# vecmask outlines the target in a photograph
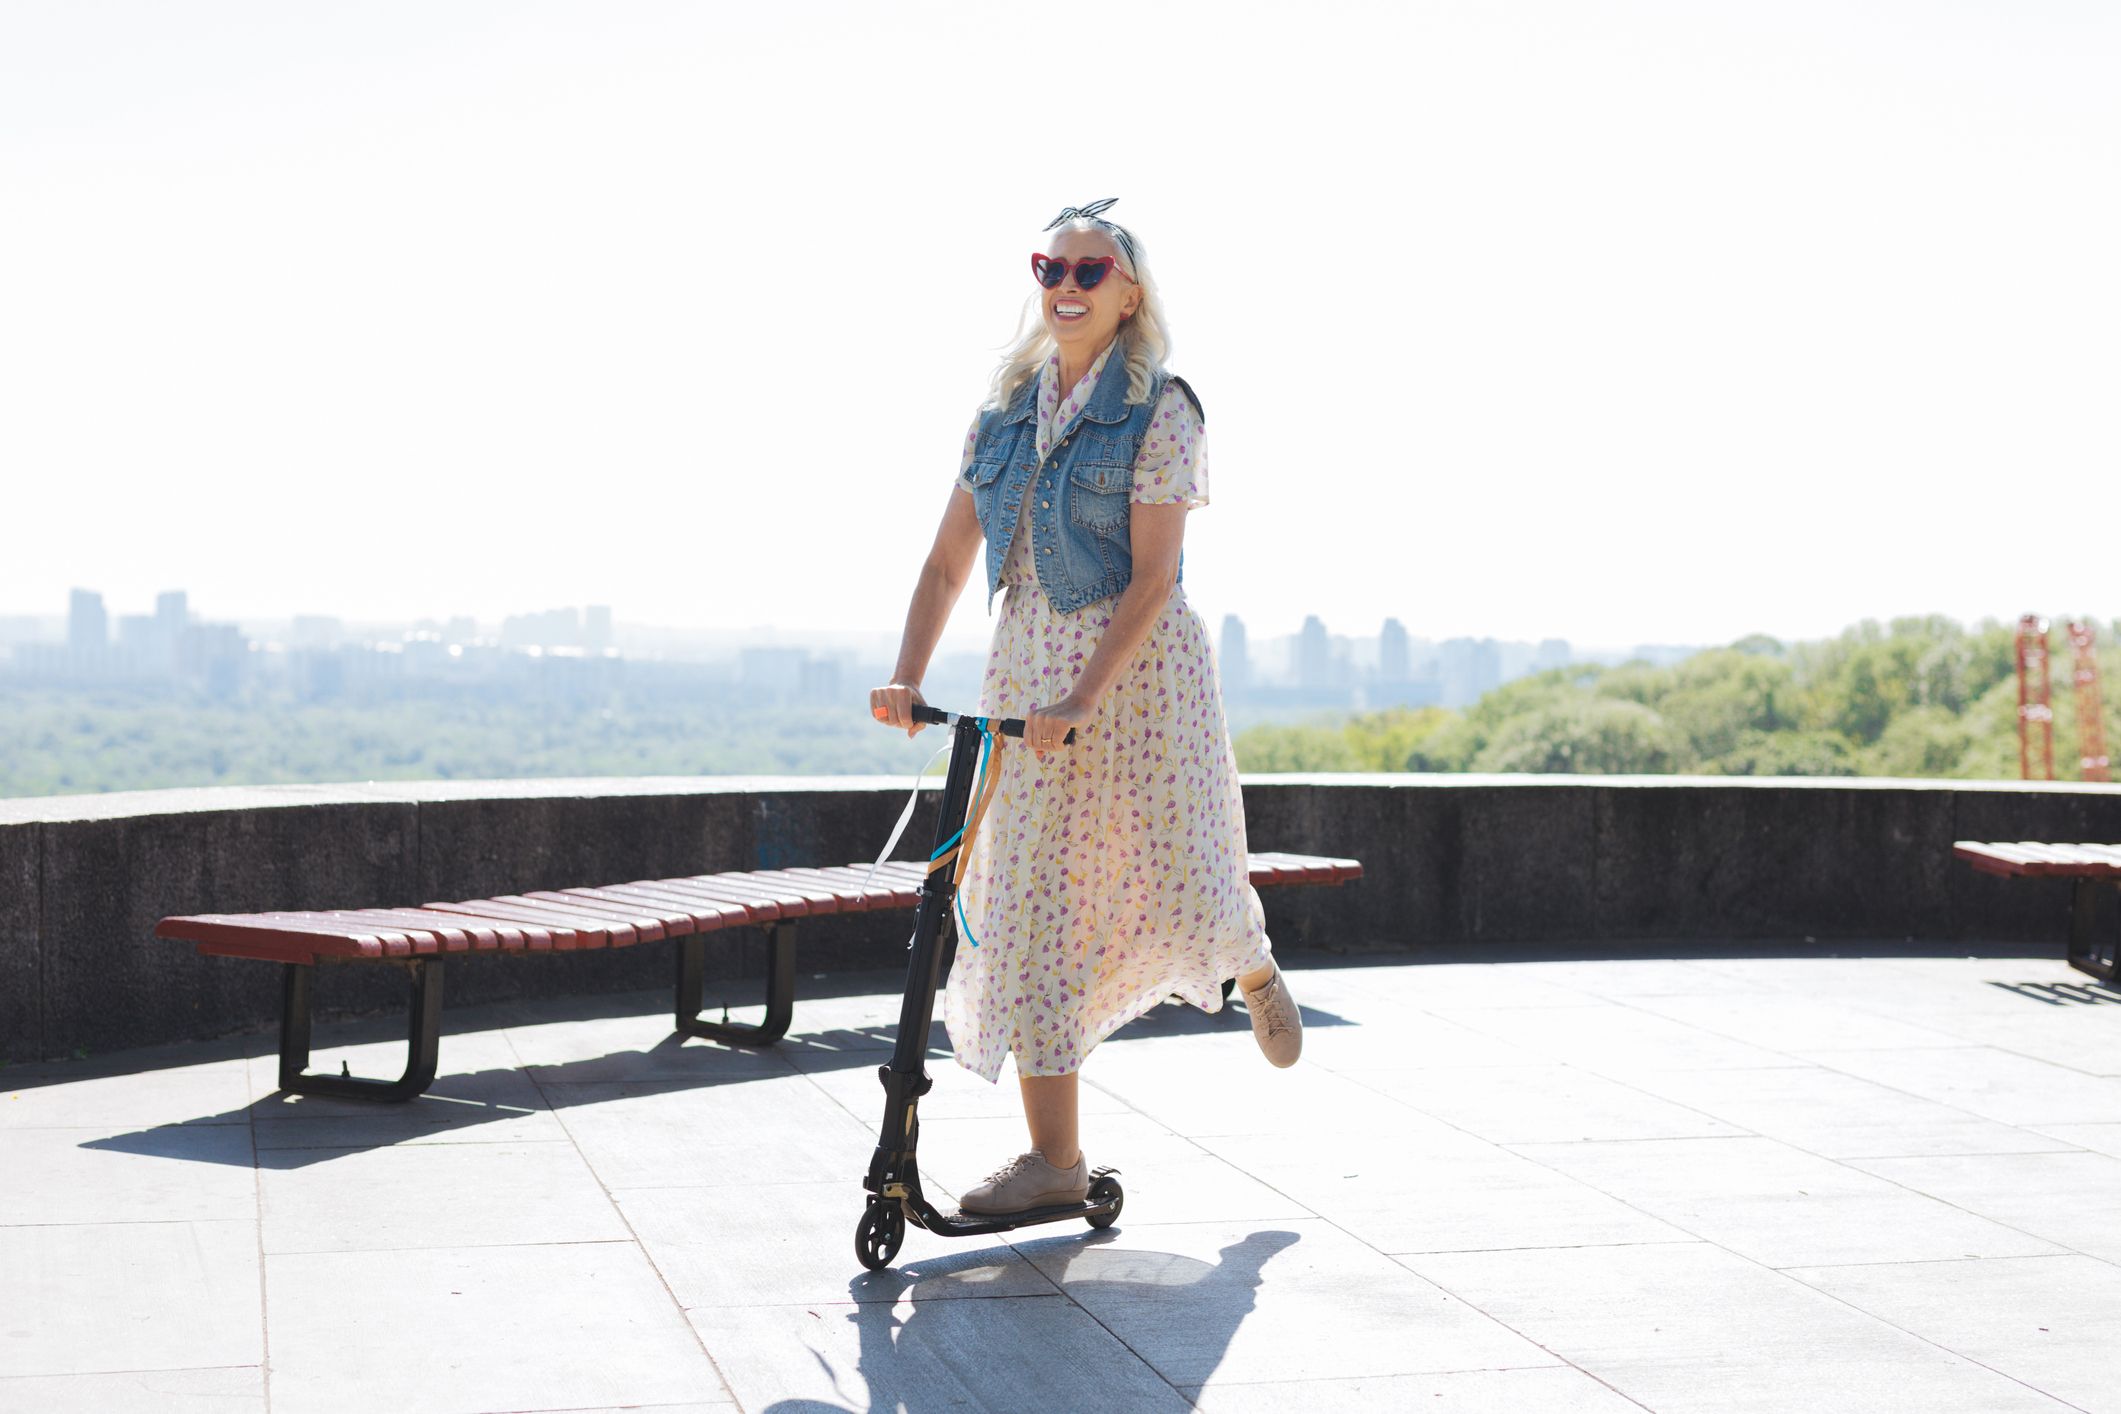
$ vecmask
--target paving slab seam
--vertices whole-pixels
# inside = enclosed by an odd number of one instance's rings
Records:
[[[1502,1329],[1509,1331],[1514,1335],[1535,1347],[1546,1352],[1554,1357],[1556,1364],[1573,1369],[1587,1378],[1608,1389],[1617,1396],[1638,1407],[1649,1408],[1589,1370],[1584,1368],[1571,1360],[1565,1355],[1540,1341],[1489,1311],[1475,1303],[1470,1301],[1454,1292],[1450,1292],[1439,1283],[1422,1273],[1415,1272],[1403,1261],[1393,1254],[1385,1251],[1375,1244],[1353,1232],[1339,1222],[1329,1217],[1319,1215],[1317,1219],[1323,1226],[1340,1234],[1359,1246],[1375,1253],[1386,1260],[1392,1262],[1409,1271],[1419,1279],[1426,1282],[1440,1290],[1444,1291],[1454,1299],[1459,1301],[1470,1310],[1476,1311],[1483,1317]],[[1241,1165],[1226,1159],[1230,1166],[1267,1189],[1305,1211],[1309,1211],[1308,1205],[1299,1203],[1268,1180],[1250,1172]],[[1166,1380],[1166,1384],[1172,1384],[1182,1398],[1187,1398],[1183,1389],[1179,1388],[1174,1382]],[[1655,1245],[1653,1244],[1595,1244],[1600,1245]],[[1138,1115],[1141,1113],[1129,1105],[1129,1111]],[[1147,1116],[1141,1116],[1153,1123],[1160,1123]],[[1121,1097],[1114,1095],[1113,1098],[1120,1099],[1122,1103],[1126,1103]],[[1188,1403],[1198,1403],[1189,1398]],[[1138,1358],[1142,1358],[1139,1352],[1135,1352]],[[1386,1099],[1393,1099],[1393,1097],[1381,1096]],[[1394,1099],[1393,1103],[1404,1103]],[[1438,1123],[1449,1123],[1439,1119]],[[1543,1366],[1526,1368],[1548,1368]],[[1158,1377],[1163,1378],[1159,1370]],[[1116,1331],[1113,1336],[1118,1339]],[[1145,1226],[1155,1226],[1153,1223]],[[1261,1383],[1275,1383],[1270,1381]],[[1010,1246],[1014,1249],[1015,1243]],[[1133,1347],[1128,1346],[1131,1352]],[[1189,1137],[1187,1142],[1192,1142]],[[1152,1364],[1151,1369],[1156,1369]],[[1144,1364],[1148,1363],[1144,1358]]]
[[[1866,1083],[1918,1100],[1955,1110],[1972,1118],[2033,1134],[2038,1134],[2036,1130],[1994,1119],[1949,1100],[1921,1094],[1890,1083],[1840,1068],[1827,1061],[1814,1058],[1806,1063],[1812,1068]],[[1972,1047],[1940,1048],[1908,1048],[1913,1049],[2001,1049],[1983,1044]],[[2079,1121],[2059,1120],[2044,1120],[2040,1123],[2074,1123]],[[2034,1058],[2019,1057],[2043,1064],[2051,1064]],[[2044,1139],[2052,1136],[2039,1134]],[[2097,1079],[2111,1079],[2106,1077],[2093,1077]]]
[[[1563,1244],[1550,1243],[1504,1245],[1492,1247],[1395,1249],[1372,1248],[1395,1260],[1411,1257],[1530,1251],[1583,1251],[1662,1246],[1688,1246],[1699,1245],[1707,1240],[1699,1237],[1612,1242]]]
[[[1994,1261],[2013,1262],[2037,1262],[2101,1260],[2094,1255],[2070,1249],[2061,1252],[2025,1254],[2003,1257],[1983,1257],[1901,1258],[1859,1262],[1793,1264],[1785,1268],[1770,1268],[1784,1273],[1809,1270],[1839,1270],[1881,1266],[1900,1267],[1930,1265],[1946,1265]]]
[[[263,1219],[265,1205],[263,1171],[259,1159],[254,1100],[245,1106],[246,1129],[250,1140],[254,1204],[254,1240],[257,1264],[260,1342],[260,1392],[265,1414],[271,1414],[273,1401],[272,1386],[272,1357],[267,1284],[268,1278]],[[246,1092],[248,1096],[248,1061],[246,1057],[245,1068]]]
[[[1740,1133],[1729,1135],[1700,1136],[1704,1138],[1737,1138],[1752,1137],[1783,1145],[1825,1162],[1849,1169],[1853,1172],[1864,1173],[1864,1170],[1855,1169],[1846,1160],[1864,1157],[1933,1157],[1929,1155],[1881,1156],[1827,1155],[1806,1147],[1801,1143],[1751,1130],[1732,1121],[1724,1120],[1682,1100],[1673,1099],[1649,1090],[1623,1075],[1616,1075],[1580,1067],[1564,1061],[1552,1063],[1568,1069],[1577,1069],[1613,1084],[1620,1086],[1646,1098],[1693,1112],[1717,1123],[1729,1125]],[[1848,1071],[1842,1070],[1815,1059],[1795,1058],[1789,1066],[1746,1068],[1750,1070],[1773,1069],[1800,1069],[1815,1070],[1837,1075],[1866,1084],[1875,1085],[1882,1089],[1922,1103],[1941,1105],[1974,1120],[1992,1124],[2003,1124],[2003,1127],[2034,1135],[2041,1139],[2061,1144],[2066,1147],[2051,1150],[2011,1151],[2004,1152],[2089,1152],[2080,1146],[2070,1145],[2066,1141],[2054,1140],[2052,1136],[2025,1129],[2021,1126],[2006,1124],[1949,1102],[1902,1089],[1896,1086]],[[1405,1106],[1440,1122],[1450,1124],[1449,1120],[1420,1109],[1413,1102],[1379,1089],[1355,1074],[1345,1074],[1345,1078],[1388,1099]],[[1961,1050],[1982,1048],[1982,1043],[1970,1043],[1964,1046],[1921,1048],[1895,1048],[1900,1049],[1939,1050]],[[1612,1143],[1638,1143],[1661,1142],[1657,1140],[1610,1139],[1579,1142]],[[1675,1020],[1644,1008],[1630,1006],[1629,1009],[1668,1021]],[[1684,1022],[1680,1023],[1720,1040],[1732,1039]],[[1968,1214],[1987,1221],[1996,1221],[1979,1214]],[[1476,1139],[1482,1138],[1466,1130],[1460,1130]],[[1519,1144],[1536,1141],[1513,1141]],[[1921,1194],[1918,1196],[1929,1197],[1933,1195]],[[1508,1143],[1499,1147],[1509,1148]],[[2038,1238],[2037,1234],[2025,1234]],[[1461,1128],[1453,1123],[1452,1128]],[[1781,1052],[1770,1052],[1774,1054],[1785,1054]],[[2000,1049],[1992,1046],[1987,1049]],[[2049,1239],[2040,1238],[2043,1242]]]
[[[261,1369],[260,1365],[244,1364],[215,1364],[211,1365],[155,1365],[147,1367],[37,1374],[6,1375],[0,1377],[0,1388],[11,1382],[75,1378],[93,1378],[109,1376],[186,1373],[226,1370],[235,1371]]]
[[[1849,1163],[1881,1160],[1953,1158],[2007,1158],[2032,1155],[2097,1152],[2078,1145],[2070,1145],[2067,1141],[2055,1140],[2056,1148],[2002,1150],[1994,1151],[1952,1151],[1944,1156],[1934,1152],[1862,1154],[1840,1155],[1828,1160]],[[1829,1156],[1813,1154],[1813,1157],[1826,1158]],[[1756,1136],[1767,1139],[1771,1136]],[[1790,1146],[1802,1149],[1799,1145]]]
[[[1509,1331],[1514,1335],[1541,1350],[1553,1356],[1557,1364],[1573,1369],[1588,1379],[1609,1390],[1617,1397],[1624,1399],[1629,1403],[1645,1409],[1649,1407],[1616,1387],[1596,1374],[1571,1360],[1565,1355],[1533,1337],[1485,1308],[1455,1292],[1451,1291],[1421,1272],[1412,1272],[1416,1277],[1445,1292],[1454,1299],[1459,1301],[1469,1309],[1477,1312],[1500,1328]],[[1359,1246],[1367,1249],[1411,1272],[1414,1270],[1397,1256],[1387,1251],[1352,1231],[1335,1219],[1320,1215],[1318,1221],[1324,1226],[1340,1234]],[[1309,1211],[1308,1205],[1299,1203],[1269,1180],[1253,1173],[1236,1163],[1225,1159],[1237,1171],[1303,1210]],[[1480,1138],[1445,1120],[1438,1119],[1435,1121],[1477,1140]],[[1413,1111],[1412,1106],[1394,1097],[1373,1091],[1381,1098],[1396,1104],[1401,1104]],[[1586,1244],[1599,1246],[1616,1245],[1666,1245],[1664,1244]],[[1129,1111],[1136,1114],[1141,1113],[1129,1105]],[[1537,1249],[1490,1249],[1494,1250],[1539,1250]],[[1112,1097],[1126,1103],[1122,1097],[1114,1095]],[[1181,1388],[1179,1391],[1181,1398],[1187,1398]],[[1198,1403],[1189,1399],[1188,1403]],[[1478,1140],[1484,1144],[1489,1141]],[[1414,1113],[1426,1113],[1418,1110]],[[1526,1367],[1530,1368],[1546,1368],[1544,1367]],[[1152,1124],[1158,1122],[1151,1119]],[[1365,1089],[1372,1088],[1364,1085]],[[1563,1174],[1564,1179],[1569,1177]],[[1137,1352],[1137,1358],[1141,1358]],[[1428,1116],[1433,1119],[1437,1117]]]
[[[1552,1346],[1540,1340],[1433,1277],[1412,1268],[1404,1259],[1387,1254],[1387,1258],[1447,1295],[1533,1346],[1553,1356],[1556,1365],[1574,1370],[1631,1404],[1646,1410],[1651,1407],[1593,1371],[1583,1366]],[[1549,1366],[1528,1366],[1516,1368],[1553,1368]]]
[[[1166,1376],[1160,1368],[1109,1324],[1075,1299],[1061,1282],[1052,1282],[1063,1299],[1106,1333],[1139,1362],[1144,1369],[1186,1405],[1195,1405],[1195,1401],[1187,1397],[1177,1383]],[[1014,1242],[1005,1241],[1004,1245],[1020,1260],[1032,1265],[1031,1260]]]
[[[2062,1248],[2070,1254],[2092,1257],[2098,1260],[2110,1260],[2093,1253],[2085,1253],[2068,1242],[2045,1236],[2012,1222],[1980,1212],[1938,1194],[1930,1193],[1884,1174],[1876,1174],[1830,1157],[1814,1154],[1795,1145],[1789,1147],[1846,1170],[1850,1173],[1881,1181],[1924,1200],[1938,1203],[1961,1213],[1980,1222],[1987,1223],[2024,1236],[2034,1241]],[[2045,1153],[2072,1152],[2068,1150],[2054,1151],[2035,1151]],[[1624,1143],[1631,1142],[1656,1142],[1652,1141],[1611,1141]],[[1785,1142],[1769,1138],[1767,1142],[1778,1143]],[[2010,1157],[2009,1154],[1989,1157]],[[2087,1150],[2077,1150],[2073,1152],[2091,1152]],[[1533,1158],[1529,1154],[1520,1157]],[[2054,1255],[2050,1254],[2027,1254],[2032,1255]],[[1756,1261],[1756,1265],[1767,1266]],[[1768,1266],[1767,1270],[1778,1270]],[[1681,1225],[1673,1223],[1675,1227]]]
[[[1211,1378],[1215,1387],[1237,1387],[1294,1383],[1313,1384],[1332,1384],[1400,1378],[1421,1378],[1464,1374],[1505,1373],[1522,1370],[1557,1370],[1578,1368],[1558,1358],[1552,1362],[1490,1366],[1452,1367],[1448,1369],[1424,1370],[1394,1375],[1309,1376],[1294,1381],[1285,1376],[1242,1380]]]
[[[629,1236],[628,1240],[644,1261],[669,1300],[680,1321],[690,1333],[721,1386],[725,1402],[741,1410],[733,1385],[696,1325],[688,1318],[665,1273],[649,1251],[622,1207],[612,1195],[610,1187],[580,1146],[560,1107],[554,1105],[543,1083],[527,1072],[526,1077],[549,1111],[553,1113],[569,1143]],[[511,1030],[502,1028],[502,1040],[519,1064],[523,1061]]]
[[[1787,1271],[1773,1267],[1761,1261],[1704,1235],[1695,1232],[1696,1239],[1704,1245],[1725,1253],[1732,1257],[1772,1274],[1779,1280],[1789,1283],[1808,1292],[1816,1293],[1834,1301],[1867,1320],[1872,1321],[1889,1329],[1898,1331],[1910,1338],[1944,1352],[1953,1357],[1989,1370],[1993,1373],[2014,1383],[2022,1386],[2045,1398],[2051,1399],[2067,1408],[2078,1409],[2082,1407],[2075,1405],[2038,1387],[2023,1379],[1964,1352],[1954,1349],[1941,1341],[1933,1339],[1859,1306],[1853,1302],[1834,1293],[1812,1285],[1792,1275]],[[1682,1232],[1689,1232],[1693,1231],[1683,1224],[1670,1218],[1660,1217],[1632,1203],[1616,1194],[1606,1193],[1605,1196],[1625,1206],[1633,1208],[1656,1221],[1662,1222]],[[1572,1175],[1561,1174],[1559,1170],[1552,1170],[1550,1165],[1541,1164],[1537,1158],[1531,1155],[1518,1156],[1543,1167],[1547,1167],[1561,1177],[1568,1178]],[[2094,1255],[2081,1253],[2060,1243],[2051,1244],[2066,1247],[2062,1254],[2042,1254],[2045,1255],[2068,1255],[2089,1256]],[[1576,1179],[1595,1191],[1606,1192],[1587,1180]],[[2050,1239],[2041,1238],[2034,1234],[2026,1233],[2025,1235],[2041,1242],[2049,1242]],[[2014,1231],[2023,1231],[2008,1224],[1997,1223]],[[1981,1258],[1964,1258],[1959,1260],[1988,1260]],[[1656,1141],[1612,1141],[1616,1142],[1658,1142]],[[1968,1213],[1972,1216],[1981,1219],[1982,1215]],[[2085,1414],[2095,1414],[2095,1411],[2085,1411]],[[1927,1197],[1932,1195],[1918,1194],[1918,1196]],[[1995,1220],[1982,1218],[1985,1222]],[[1855,1172],[1863,1172],[1859,1170],[1851,1170]],[[1525,1250],[1538,1250],[1536,1249],[1521,1249]],[[1955,1207],[1959,1205],[1947,1205]],[[1525,1336],[1528,1340],[1532,1338]],[[1454,1291],[1453,1295],[1458,1296]],[[1916,1190],[1907,1190],[1911,1192]],[[1969,1211],[1964,1209],[1960,1211]]]
[[[403,1148],[424,1147],[441,1147],[421,1144],[417,1138],[384,1144],[289,1144],[277,1145],[264,1151],[280,1155],[307,1155],[336,1153],[343,1155],[370,1153],[381,1147]],[[471,1148],[497,1145],[520,1148],[568,1144],[569,1140],[525,1137],[451,1141],[446,1148]],[[437,1126],[439,1132],[449,1132],[449,1126]]]
[[[1698,1240],[1728,1252],[1762,1269],[1780,1274],[1781,1270],[1726,1245],[1671,1218],[1658,1215],[1618,1194],[1609,1192],[1590,1180],[1571,1175],[1542,1161],[1537,1155],[1519,1152],[1524,1148],[1541,1146],[1519,1143],[1500,1147],[1563,1178],[1577,1182],[1624,1206],[1632,1208],[1653,1220],[1690,1234]],[[2017,1233],[2033,1241],[2063,1248],[2066,1254],[2092,1256],[2096,1254],[2082,1253],[2068,1244],[2044,1237],[2016,1225],[1985,1215],[1880,1175],[1872,1174],[1792,1145],[1784,1146],[1867,1179],[1877,1179],[1919,1198],[1940,1203],[1976,1220]],[[1612,1145],[1664,1143],[1668,1141],[1650,1139],[1600,1141]],[[1780,1144],[1784,1142],[1768,1136],[1750,1136],[1768,1143]],[[1792,1267],[1829,1265],[1820,1263],[1798,1263]]]

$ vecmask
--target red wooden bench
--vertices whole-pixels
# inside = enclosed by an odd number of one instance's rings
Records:
[[[1982,872],[2008,877],[2068,878],[2074,881],[2072,920],[2067,956],[2071,966],[2110,983],[2121,979],[2121,926],[2117,926],[2117,899],[2121,899],[2121,845],[1958,841],[1953,846],[1954,855]]]
[[[910,861],[884,863],[864,890],[869,865],[748,871],[504,895],[495,898],[397,908],[172,916],[157,923],[155,936],[194,943],[200,954],[283,963],[279,1085],[287,1092],[393,1101],[411,1100],[431,1084],[438,1065],[443,962],[452,955],[553,953],[628,946],[667,939],[677,940],[674,1015],[680,1034],[740,1044],[768,1045],[784,1035],[792,1019],[795,985],[795,921],[821,915],[918,907],[926,866]],[[312,985],[319,964],[380,963],[399,965],[411,973],[407,1068],[397,1081],[309,1073]],[[707,934],[733,927],[759,927],[770,943],[765,1018],[755,1025],[702,1021]],[[1252,885],[1336,884],[1362,876],[1356,860],[1257,852],[1249,857]]]

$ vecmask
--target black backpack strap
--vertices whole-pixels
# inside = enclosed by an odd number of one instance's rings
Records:
[[[1205,413],[1198,395],[1184,379],[1175,374],[1169,374],[1169,381],[1181,388],[1192,403],[1196,414],[1204,426],[1205,422]]]

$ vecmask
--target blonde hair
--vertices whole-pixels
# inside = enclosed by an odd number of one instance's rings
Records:
[[[1116,354],[1124,363],[1128,379],[1127,404],[1146,403],[1155,373],[1168,357],[1170,340],[1160,297],[1139,239],[1123,228],[1098,218],[1077,216],[1056,228],[1061,231],[1100,232],[1111,238],[1120,270],[1136,281],[1142,297],[1133,314],[1123,320],[1115,336]],[[1057,347],[1043,320],[1042,295],[1035,293],[1026,303],[1014,340],[1006,349],[993,377],[986,407],[1006,407],[1020,389],[1035,374]]]

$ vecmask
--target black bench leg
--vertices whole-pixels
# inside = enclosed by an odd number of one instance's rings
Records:
[[[2109,983],[2121,982],[2121,882],[2081,878],[2075,881],[2068,961],[2075,968]]]
[[[408,1061],[403,1075],[395,1081],[307,1073],[311,1047],[311,1008],[314,967],[305,963],[284,965],[279,1067],[279,1089],[297,1094],[404,1103],[422,1094],[432,1082],[438,1066],[440,1020],[442,1009],[442,960],[433,957],[408,962],[413,984],[408,1017]]]
[[[765,1018],[754,1026],[726,1021],[715,1023],[699,1019],[703,1007],[706,936],[696,934],[680,939],[677,956],[675,1025],[681,1035],[745,1045],[770,1045],[785,1035],[791,1022],[795,985],[795,928],[792,922],[782,921],[763,925],[770,951]]]

